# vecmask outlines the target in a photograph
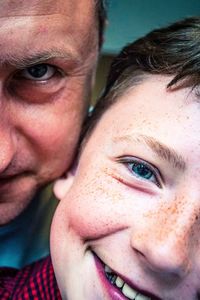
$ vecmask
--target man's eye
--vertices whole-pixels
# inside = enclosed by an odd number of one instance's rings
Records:
[[[50,79],[56,72],[57,71],[56,68],[48,64],[39,64],[27,68],[20,72],[20,77],[23,78],[30,80],[40,81],[44,81]]]

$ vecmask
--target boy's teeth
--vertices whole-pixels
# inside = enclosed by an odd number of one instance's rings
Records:
[[[115,284],[117,276],[115,275],[113,275],[110,281],[112,284]]]
[[[135,299],[136,300],[150,300],[152,299],[141,294],[138,294]]]
[[[112,273],[112,271],[106,264],[105,266],[105,272],[108,273]]]
[[[124,281],[119,277],[118,276],[115,283],[117,287],[122,288],[122,287],[124,283]]]
[[[134,289],[130,288],[126,283],[123,285],[122,292],[123,294],[130,299],[134,299],[137,294],[137,293]]]
[[[106,274],[107,279],[111,282],[110,283],[114,285],[120,289],[120,290],[123,294],[125,296],[129,299],[132,300],[151,300],[151,298],[145,296],[139,293],[135,290],[133,289],[118,276],[115,274],[113,272],[106,264],[104,269]]]

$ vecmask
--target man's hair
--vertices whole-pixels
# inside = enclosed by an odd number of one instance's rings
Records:
[[[96,0],[96,11],[98,22],[99,39],[99,47],[100,49],[103,43],[103,35],[107,18],[106,11],[106,1],[104,0]]]
[[[195,17],[191,18],[187,18],[181,21],[174,23],[167,27],[152,31],[148,34],[125,47],[121,52],[114,60],[111,66],[107,82],[105,89],[94,110],[91,117],[87,120],[84,128],[82,137],[88,136],[104,112],[126,91],[130,88],[135,86],[141,83],[151,75],[173,75],[172,79],[168,84],[166,88],[170,88],[172,89],[186,85],[192,89],[199,87],[200,83],[200,17]]]

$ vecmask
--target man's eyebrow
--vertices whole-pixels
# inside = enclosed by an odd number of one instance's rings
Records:
[[[184,171],[186,167],[186,164],[182,156],[178,154],[175,150],[165,145],[154,138],[149,136],[144,135],[140,135],[136,137],[133,137],[129,135],[127,135],[122,137],[116,138],[115,137],[114,142],[120,141],[123,142],[130,142],[134,140],[137,142],[144,143],[155,153],[162,159],[170,163],[173,167],[178,169],[182,171]]]
[[[78,66],[79,60],[79,59],[69,51],[69,52],[52,49],[52,50],[45,51],[41,52],[18,56],[10,54],[8,54],[4,57],[0,57],[0,64],[1,66],[5,66],[10,65],[15,67],[18,69],[22,69],[33,65],[42,63],[51,59],[58,58],[59,58],[76,63]]]

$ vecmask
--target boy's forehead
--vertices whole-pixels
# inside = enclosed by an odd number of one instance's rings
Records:
[[[195,92],[193,93],[191,88],[183,88],[171,90],[166,87],[171,80],[171,76],[152,75],[141,83],[128,89],[110,106],[101,115],[91,135],[91,138],[96,131],[105,139],[108,132],[112,135],[114,140],[120,134],[126,135],[136,131],[136,130],[142,133],[147,131],[150,135],[152,130],[159,131],[172,130],[173,123],[177,120],[184,125],[187,118],[192,117],[191,122],[195,121],[196,117],[191,112],[193,108],[197,104]]]

